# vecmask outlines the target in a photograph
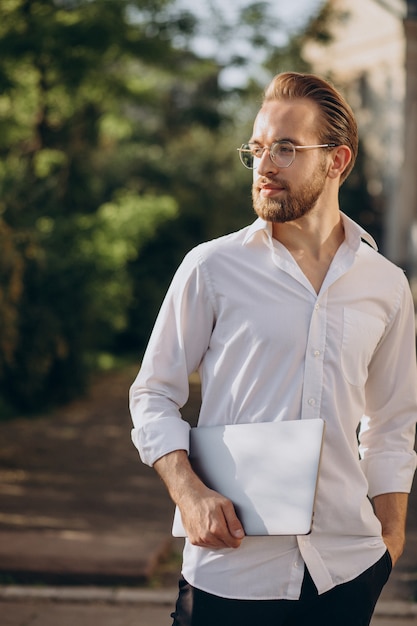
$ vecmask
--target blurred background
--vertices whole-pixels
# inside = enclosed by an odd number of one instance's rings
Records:
[[[183,255],[195,244],[245,226],[253,219],[250,194],[251,174],[240,166],[236,148],[248,138],[264,86],[275,73],[286,70],[313,71],[331,79],[347,96],[360,122],[361,148],[356,168],[342,189],[342,209],[373,233],[383,253],[403,265],[412,281],[417,263],[416,201],[417,107],[417,0],[301,0],[297,1],[201,0],[3,0],[0,10],[0,417],[35,413],[77,397],[87,389],[92,373],[139,361],[166,288]]]

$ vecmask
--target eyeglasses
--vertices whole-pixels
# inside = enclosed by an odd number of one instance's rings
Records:
[[[268,148],[255,143],[251,143],[243,144],[238,150],[240,159],[243,165],[249,169],[256,169],[258,162],[262,157],[266,149],[269,153],[269,157],[276,166],[283,168],[288,168],[294,162],[296,155],[296,151],[317,148],[333,148],[337,145],[333,143],[325,144],[319,144],[306,146],[294,145],[292,142],[285,140],[275,142]]]

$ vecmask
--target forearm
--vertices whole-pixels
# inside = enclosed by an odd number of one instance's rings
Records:
[[[408,493],[386,493],[374,497],[373,502],[375,513],[382,525],[382,535],[389,551],[394,565],[403,552],[405,541],[405,533],[408,498]]]
[[[153,467],[166,485],[169,494],[174,503],[181,508],[181,502],[182,498],[191,492],[202,493],[205,487],[193,470],[189,461],[186,450],[177,450],[162,457],[155,462]]]

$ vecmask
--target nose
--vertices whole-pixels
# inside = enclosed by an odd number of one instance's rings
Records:
[[[262,155],[258,160],[256,170],[258,176],[266,176],[271,173],[276,173],[279,168],[272,160],[270,156],[270,151],[268,148],[264,148]]]

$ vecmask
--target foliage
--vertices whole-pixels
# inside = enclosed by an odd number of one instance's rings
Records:
[[[147,240],[153,237],[159,222],[175,219],[178,203],[157,185],[148,185],[146,174],[134,168],[144,163],[140,156],[157,147],[148,140],[158,126],[158,113],[167,105],[172,79],[164,68],[175,59],[178,63],[178,74],[197,74],[195,57],[172,46],[171,37],[187,38],[193,23],[182,18],[174,19],[166,11],[167,1],[149,2],[94,1],[8,0],[0,8],[0,219],[1,259],[0,318],[2,325],[0,364],[0,393],[6,401],[28,411],[48,402],[66,399],[84,387],[90,357],[109,345],[125,323],[133,285],[127,267]],[[189,100],[196,116],[205,108],[191,94]]]

